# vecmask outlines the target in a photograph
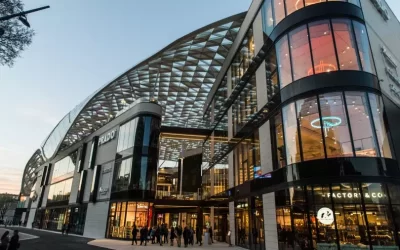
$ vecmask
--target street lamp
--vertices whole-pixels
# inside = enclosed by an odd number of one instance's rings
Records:
[[[46,6],[22,12],[6,16],[0,17],[0,23],[7,20],[17,17],[18,17],[19,21],[29,28],[30,28],[30,25],[27,19],[26,14],[27,14],[50,8],[50,6]],[[0,28],[0,36],[1,36],[5,33],[4,29]]]

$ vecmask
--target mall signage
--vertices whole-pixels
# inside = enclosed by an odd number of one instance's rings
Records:
[[[390,93],[400,100],[400,90],[396,88],[394,84],[389,84],[390,92]]]
[[[108,193],[109,189],[110,188],[104,187],[100,187],[99,192],[100,194],[104,195]]]
[[[381,45],[381,49],[382,53],[387,61],[393,68],[397,68],[398,65],[397,65],[396,61],[393,56],[389,53],[385,46]]]
[[[332,193],[332,197],[341,199],[342,197],[343,199],[350,198],[361,198],[361,193],[343,192],[335,192],[337,193]],[[370,193],[364,193],[364,198],[369,198],[367,199],[374,198],[383,198],[384,196],[384,194],[380,192],[374,192]],[[322,195],[324,197],[330,198],[331,197],[331,193],[327,193]]]
[[[375,7],[381,15],[385,21],[389,20],[390,19],[389,14],[389,12],[387,8],[385,2],[384,4],[384,0],[371,0],[371,1]]]
[[[99,140],[98,145],[100,146],[114,139],[117,131],[116,129],[114,130],[109,132],[99,138]]]

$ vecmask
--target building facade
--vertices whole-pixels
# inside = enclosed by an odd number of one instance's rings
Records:
[[[250,249],[398,249],[400,242],[400,168],[400,133],[397,129],[400,103],[400,82],[397,71],[400,35],[400,23],[384,1],[372,0],[254,0],[247,12],[218,21],[185,36],[130,70],[92,95],[63,119],[27,164],[21,189],[22,194],[29,197],[30,205],[26,215],[27,225],[58,231],[67,223],[74,232],[88,237],[130,239],[133,225],[151,227],[159,224],[178,225],[214,229],[215,240],[227,241],[228,230],[233,244]],[[201,183],[195,192],[182,190],[184,162],[191,152],[201,150]]]

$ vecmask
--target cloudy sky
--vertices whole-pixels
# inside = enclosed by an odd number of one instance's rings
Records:
[[[23,169],[30,157],[62,117],[93,92],[139,62],[153,54],[173,41],[194,30],[210,23],[248,9],[252,0],[122,0],[118,1],[102,0],[59,0],[55,1],[43,0],[24,0],[25,10],[51,4],[50,9],[29,15],[29,20],[36,33],[32,44],[17,61],[13,69],[0,65],[0,107],[2,107],[0,127],[0,192],[19,193]],[[400,0],[387,0],[390,6],[396,14],[400,15]]]

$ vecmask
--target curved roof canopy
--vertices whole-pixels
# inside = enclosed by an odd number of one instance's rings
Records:
[[[65,149],[78,142],[106,124],[115,117],[117,113],[139,98],[144,98],[157,101],[163,107],[162,116],[162,126],[197,128],[207,128],[203,119],[203,107],[208,94],[216,80],[224,61],[239,30],[246,13],[245,12],[218,21],[195,31],[175,41],[154,55],[135,66],[111,82],[102,87],[78,105],[63,118],[41,145],[41,150],[36,151],[26,166],[23,178],[22,193],[28,194],[33,183],[29,182],[30,178],[28,169],[34,169],[41,165],[44,159],[51,159],[61,150]],[[42,161],[30,161],[39,157]]]

